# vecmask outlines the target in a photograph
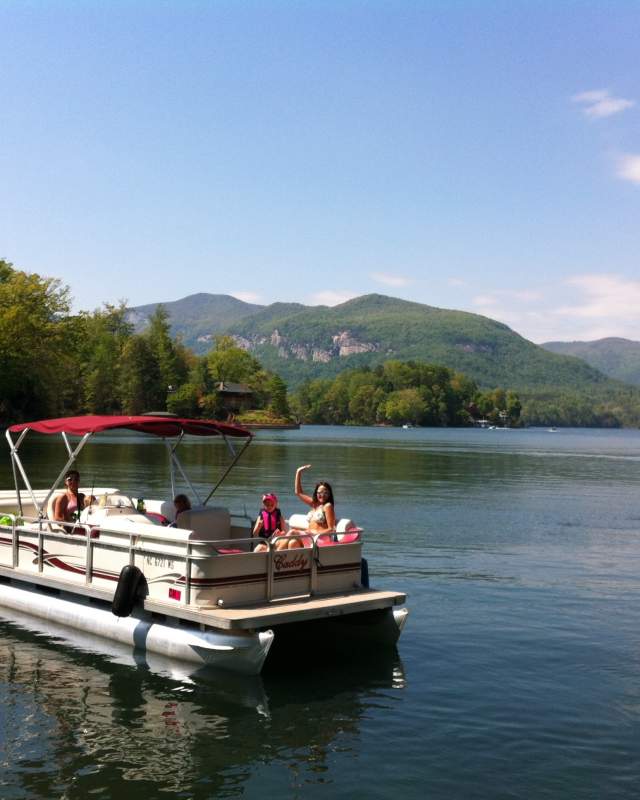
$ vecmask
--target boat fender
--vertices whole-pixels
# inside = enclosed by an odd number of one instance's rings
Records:
[[[118,617],[126,617],[130,615],[138,598],[142,593],[146,584],[145,576],[139,568],[131,565],[125,565],[121,570],[117,585],[112,602],[112,613]]]
[[[361,558],[361,580],[360,580],[362,588],[370,588],[369,577],[368,563],[366,558]]]

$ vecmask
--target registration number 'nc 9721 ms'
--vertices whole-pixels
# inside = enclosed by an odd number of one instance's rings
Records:
[[[153,566],[157,567],[166,568],[172,570],[174,569],[174,560],[161,556],[145,556],[145,563],[149,566]]]

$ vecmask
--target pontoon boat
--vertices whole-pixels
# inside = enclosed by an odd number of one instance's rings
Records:
[[[11,426],[7,431],[16,490],[0,492],[0,605],[146,650],[190,662],[209,664],[247,674],[259,673],[275,639],[315,639],[320,634],[348,645],[394,646],[406,621],[405,594],[369,589],[362,568],[362,531],[346,519],[339,522],[336,535],[300,533],[301,549],[276,550],[274,541],[262,540],[267,546],[256,551],[249,518],[210,504],[212,496],[253,439],[250,430],[214,421],[184,419],[167,415],[91,416],[47,420]],[[53,508],[61,482],[92,435],[113,430],[128,430],[157,436],[164,442],[168,459],[170,483],[166,499],[145,500],[142,508],[137,497],[112,486],[80,490],[95,499],[71,522],[55,521]],[[222,437],[230,449],[230,464],[207,496],[202,498],[179,462],[177,450],[185,436]],[[48,490],[33,489],[19,454],[20,448],[29,432],[61,435],[66,454],[65,464]],[[196,505],[176,518],[172,503],[178,480],[187,485]],[[293,529],[301,526],[292,518]]]

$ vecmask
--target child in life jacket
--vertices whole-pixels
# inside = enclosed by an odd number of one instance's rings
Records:
[[[285,522],[282,514],[278,506],[278,499],[275,493],[270,492],[263,495],[262,500],[263,506],[259,513],[253,528],[253,536],[259,536],[269,539],[274,535],[277,536],[283,535],[285,531]],[[254,549],[256,551],[263,551],[268,549],[267,545],[263,543],[259,543]]]

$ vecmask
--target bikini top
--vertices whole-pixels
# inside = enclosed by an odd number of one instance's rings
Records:
[[[328,525],[327,524],[326,515],[324,511],[323,507],[319,507],[308,512],[307,518],[310,523],[312,521],[324,526]]]
[[[78,511],[79,505],[81,509],[84,504],[84,494],[80,493],[78,495],[73,497],[72,499],[68,499],[65,512],[65,517],[72,520],[74,514]]]

